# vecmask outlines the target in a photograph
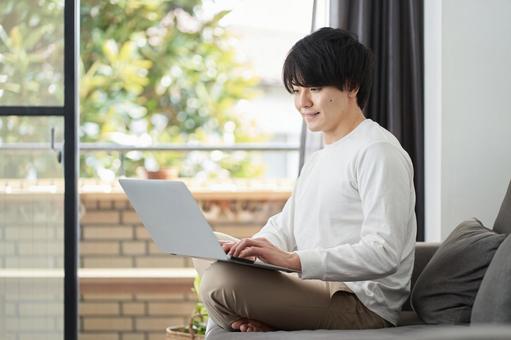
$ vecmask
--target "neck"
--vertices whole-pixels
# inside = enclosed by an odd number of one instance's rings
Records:
[[[339,140],[354,130],[361,122],[365,120],[365,116],[358,106],[356,107],[348,117],[339,124],[334,130],[330,131],[325,131],[323,134],[324,144],[331,144]]]

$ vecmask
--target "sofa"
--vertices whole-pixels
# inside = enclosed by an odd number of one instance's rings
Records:
[[[416,246],[415,261],[411,285],[412,289],[411,298],[403,305],[398,326],[371,330],[309,330],[243,333],[225,331],[209,319],[205,338],[209,340],[262,339],[280,340],[289,339],[345,340],[422,339],[511,339],[511,237],[507,237],[511,232],[511,183],[510,183],[496,219],[493,228],[484,228],[477,219],[471,219],[460,224],[443,243],[432,243],[418,242]]]

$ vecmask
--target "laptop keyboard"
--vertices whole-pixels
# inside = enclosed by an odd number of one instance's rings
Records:
[[[250,259],[238,257],[230,255],[229,256],[230,260],[242,262],[249,263],[254,263],[255,261]]]

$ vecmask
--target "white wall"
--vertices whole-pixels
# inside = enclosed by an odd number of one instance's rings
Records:
[[[425,21],[426,123],[426,161],[430,161],[426,168],[426,235],[426,240],[437,241],[446,237],[458,223],[467,218],[477,217],[488,227],[492,226],[511,176],[511,0],[444,0],[440,1],[425,1]],[[441,23],[435,15],[441,14]]]

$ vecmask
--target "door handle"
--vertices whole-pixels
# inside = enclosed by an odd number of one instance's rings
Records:
[[[57,160],[60,165],[62,162],[62,149],[55,146],[55,128],[53,127],[51,127],[50,134],[50,146],[51,150],[55,152],[57,156]]]

